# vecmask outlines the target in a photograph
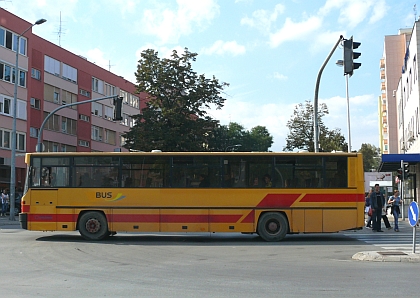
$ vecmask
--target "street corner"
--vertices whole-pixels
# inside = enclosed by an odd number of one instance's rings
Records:
[[[352,258],[354,260],[361,261],[384,262],[420,262],[420,254],[416,253],[401,251],[365,251],[363,252],[359,252],[353,255]]]

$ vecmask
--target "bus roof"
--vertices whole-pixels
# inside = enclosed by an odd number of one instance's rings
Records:
[[[333,152],[267,152],[35,152],[31,153],[26,153],[26,157],[35,156],[131,156],[153,155],[174,156],[188,156],[192,155],[197,156],[207,156],[211,155],[216,156],[227,156],[225,155],[234,156],[276,156],[299,155],[316,156],[314,155],[323,156],[339,155],[342,156],[354,156],[361,155],[361,153]]]

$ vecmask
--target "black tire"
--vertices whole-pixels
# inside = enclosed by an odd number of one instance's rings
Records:
[[[270,242],[278,241],[283,240],[286,235],[288,231],[288,222],[286,218],[283,214],[276,212],[268,212],[260,216],[258,223],[257,234],[264,240]]]
[[[80,216],[78,225],[80,234],[84,238],[88,240],[98,241],[103,239],[109,235],[108,227],[106,218],[104,214],[100,212],[94,211],[89,211]]]

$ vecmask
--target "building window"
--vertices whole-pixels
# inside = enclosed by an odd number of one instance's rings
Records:
[[[63,105],[67,104],[76,103],[77,101],[77,95],[68,91],[64,90],[62,90],[63,95],[62,102]],[[75,109],[77,109],[77,107],[75,104],[74,106],[70,106],[70,108]]]
[[[77,150],[76,146],[73,146],[65,144],[61,144],[61,151],[64,152],[76,152],[76,148]]]
[[[80,94],[82,95],[90,98],[91,94],[90,92],[83,89],[80,89]]]
[[[3,77],[4,81],[11,82],[11,78],[12,78],[11,74],[12,68],[11,66],[5,64],[4,67],[4,75]]]
[[[104,93],[104,83],[103,81],[96,78],[92,77],[92,90],[95,92],[102,94]]]
[[[78,141],[79,146],[85,147],[89,147],[89,142],[84,140],[79,140],[79,143]]]
[[[36,109],[40,109],[40,101],[39,99],[31,98],[30,101],[31,107]]]
[[[46,124],[45,123],[45,128],[49,130],[58,131],[59,131],[59,116],[55,114],[53,114],[48,120]],[[49,114],[48,112],[44,112],[44,120]]]
[[[105,129],[105,143],[107,143],[112,145],[116,145],[116,132],[111,130]]]
[[[98,141],[102,141],[102,128],[96,126],[92,126],[91,135],[92,140]]]
[[[17,39],[18,35],[15,34],[10,31],[6,30],[7,29],[0,28],[0,46],[7,48],[16,52],[17,48]],[[19,53],[23,55],[26,55],[26,40],[25,38],[21,36],[19,42]]]
[[[58,104],[60,104],[60,89],[54,86],[46,84],[44,84],[44,99],[47,101],[52,102]]]
[[[45,55],[44,60],[44,69],[45,71],[54,75],[59,76],[60,74],[60,61],[57,60]]]
[[[21,71],[20,69],[19,74],[19,85],[22,87],[26,87],[26,73],[25,71]]]
[[[102,104],[96,102],[92,102],[92,109],[91,113],[96,116],[102,117]]]
[[[86,115],[80,114],[79,115],[79,119],[83,121],[90,122],[90,117]]]
[[[8,98],[0,96],[0,113],[2,114],[11,115],[11,106],[12,100]]]
[[[77,121],[73,119],[65,117],[62,117],[62,122],[61,129],[63,133],[66,133],[72,135],[76,135],[77,133]]]
[[[11,133],[10,131],[2,130],[0,128],[0,146],[4,148],[10,149],[11,139]]]
[[[30,127],[30,137],[35,137],[36,139],[39,135],[39,130],[38,128]]]
[[[104,107],[105,111],[104,116],[105,119],[110,120],[112,121],[113,119],[114,110],[113,107],[105,106]]]
[[[105,83],[105,95],[108,96],[116,95],[116,87],[107,83]]]
[[[45,151],[48,152],[58,152],[59,146],[59,144],[55,142],[49,141],[44,141],[43,143],[45,147]]]
[[[37,69],[33,68],[31,70],[31,77],[38,80],[41,80],[41,71]]]
[[[77,83],[77,69],[70,66],[64,63],[63,64],[63,72],[62,76],[63,78],[72,82]]]

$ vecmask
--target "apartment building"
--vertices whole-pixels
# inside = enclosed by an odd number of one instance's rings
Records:
[[[62,109],[50,117],[44,128],[42,138],[44,151],[75,151],[79,152],[124,150],[122,134],[135,124],[131,115],[139,114],[145,103],[146,94],[136,94],[135,85],[122,77],[98,66],[83,57],[68,51],[32,33],[30,28],[19,40],[19,49],[16,48],[17,37],[33,24],[0,8],[0,188],[10,184],[11,138],[13,115],[16,51],[18,50],[19,60],[16,124],[17,139],[16,156],[16,186],[23,186],[25,177],[24,152],[35,152],[41,125],[47,115],[62,105],[115,95],[123,96],[123,121],[113,121],[113,99],[106,99],[91,103],[82,104]],[[137,67],[133,64],[133,71]]]
[[[379,119],[380,141],[379,139],[380,149],[382,154],[394,154],[399,152],[398,134],[397,105],[395,94],[401,75],[401,71],[408,41],[411,35],[411,29],[400,29],[398,35],[393,35],[385,36],[384,43],[384,49],[383,56],[380,61],[381,95],[379,99]]]

